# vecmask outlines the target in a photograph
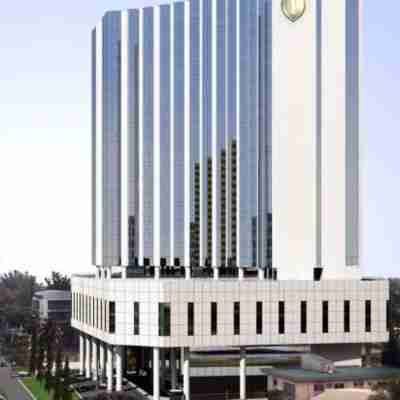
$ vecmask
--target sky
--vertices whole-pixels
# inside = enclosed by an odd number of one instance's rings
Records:
[[[155,4],[155,0],[37,1],[15,0],[2,3],[0,20],[0,274],[11,269],[27,270],[42,279],[54,270],[69,274],[91,271],[91,227],[90,164],[91,160],[90,137],[90,31],[107,10],[132,8]],[[362,145],[361,159],[362,191],[361,195],[362,235],[361,263],[366,275],[393,277],[400,276],[400,246],[399,238],[400,216],[400,81],[399,77],[400,67],[400,2],[396,0],[364,0],[363,27],[361,129]]]

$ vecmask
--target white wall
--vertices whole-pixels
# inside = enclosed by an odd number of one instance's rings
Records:
[[[316,282],[291,281],[229,280],[193,279],[189,280],[119,279],[105,280],[78,278],[74,277],[72,283],[73,291],[106,300],[116,302],[116,334],[109,334],[73,320],[74,327],[109,343],[119,345],[173,347],[196,347],[254,345],[286,345],[384,342],[389,338],[386,329],[386,301],[388,297],[388,281],[341,281],[337,280]],[[158,337],[158,302],[171,303],[171,337]],[[187,336],[187,302],[195,302],[195,336]],[[218,302],[218,335],[210,336],[210,302]],[[236,301],[240,302],[241,326],[240,335],[233,335],[233,303]],[[343,300],[351,300],[351,333],[344,333]],[[133,336],[133,301],[140,301],[140,336]],[[263,335],[256,335],[256,301],[263,302]],[[372,300],[372,333],[365,333],[365,300]],[[278,334],[278,301],[285,301],[285,334]],[[307,334],[300,334],[300,304],[303,300],[307,301]],[[329,300],[329,333],[322,335],[322,303]]]
[[[309,0],[307,4],[307,9],[303,17],[294,23],[287,19],[281,9],[281,1],[272,1],[272,35],[273,39],[272,62],[272,150],[272,201],[273,223],[273,265],[278,269],[279,279],[303,279],[308,280],[313,278],[313,269],[316,265],[316,78],[316,52],[315,39],[316,31],[315,0]]]

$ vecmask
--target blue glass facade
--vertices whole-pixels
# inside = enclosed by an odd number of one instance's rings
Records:
[[[93,158],[93,264],[107,266],[132,265],[169,265],[199,267],[272,267],[273,223],[272,190],[272,36],[273,2],[268,0],[191,0],[124,12],[108,12],[92,34]],[[347,4],[346,19],[346,110],[348,117],[346,121],[346,261],[349,266],[358,264],[358,65],[359,51],[358,0]],[[317,242],[321,235],[321,109],[317,103],[316,112],[317,157],[316,166],[316,208]],[[321,23],[321,1],[316,6],[317,99],[321,97]],[[316,243],[317,266],[321,257],[321,243]]]

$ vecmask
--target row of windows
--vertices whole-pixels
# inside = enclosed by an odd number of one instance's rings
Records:
[[[73,294],[74,303],[73,312],[74,318],[95,328],[108,331],[110,333],[115,333],[115,302],[109,302],[97,299],[93,297],[77,294]],[[160,336],[170,336],[171,332],[171,303],[159,303],[158,316],[159,327],[158,331]],[[192,301],[187,304],[187,336],[195,336],[195,305]],[[210,302],[210,334],[214,336],[218,334],[218,302]],[[233,329],[234,335],[240,335],[240,316],[241,318],[240,302],[233,302]],[[344,303],[343,324],[345,333],[351,332],[351,302],[345,299]],[[285,334],[285,324],[286,318],[284,301],[278,301],[278,330],[279,334]],[[140,335],[140,302],[133,302],[133,335]],[[301,301],[300,306],[300,334],[307,334],[307,301]],[[263,334],[263,302],[256,302],[256,334],[259,335]],[[329,301],[322,301],[322,333],[329,333]],[[372,320],[371,316],[372,304],[371,300],[365,300],[365,319],[364,326],[367,333],[372,331]],[[390,319],[390,304],[388,300],[386,309],[387,329],[389,331]],[[106,309],[108,309],[108,326],[106,326]]]
[[[81,294],[73,293],[73,300],[72,313],[73,319],[97,329],[107,331],[110,333],[115,333],[115,302],[109,302],[105,300],[96,298],[92,296],[88,296]],[[108,321],[107,318],[107,310],[108,312]]]

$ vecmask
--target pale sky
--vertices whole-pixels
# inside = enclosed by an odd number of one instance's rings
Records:
[[[106,10],[133,8],[156,3],[150,0],[112,1],[60,1],[39,0],[34,2],[16,0],[2,4],[0,18],[0,274],[12,268],[28,270],[42,278],[54,269],[68,274],[91,271],[90,150],[90,31]],[[363,93],[361,118],[362,154],[362,262],[365,274],[381,276],[399,276],[400,254],[399,228],[400,224],[400,112],[399,104],[400,73],[400,2],[396,0],[364,0],[363,43]]]

